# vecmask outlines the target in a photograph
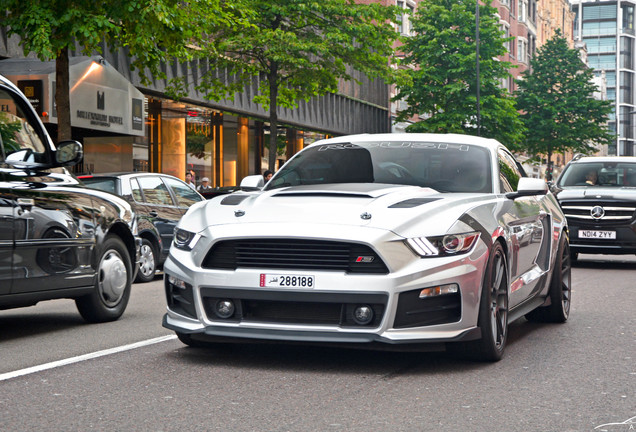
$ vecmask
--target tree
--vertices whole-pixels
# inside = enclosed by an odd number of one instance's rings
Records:
[[[83,54],[90,55],[96,51],[101,53],[101,47],[104,42],[114,47],[126,47],[132,59],[132,68],[138,70],[143,81],[147,82],[146,73],[158,79],[165,76],[160,67],[162,62],[190,58],[192,54],[188,44],[204,40],[201,28],[209,28],[224,17],[220,11],[219,0],[184,1],[176,0],[113,0],[106,2],[83,0],[68,2],[56,0],[2,0],[2,7],[6,12],[2,23],[9,28],[8,35],[19,34],[25,55],[32,52],[44,61],[56,59],[56,102],[58,114],[58,140],[71,139],[69,85],[69,50],[79,46]]]
[[[481,117],[478,131],[477,118],[476,25],[476,0],[428,0],[420,3],[412,20],[413,36],[405,37],[401,49],[405,55],[401,63],[405,68],[398,82],[399,91],[395,100],[405,99],[409,107],[399,113],[398,120],[403,121],[415,116],[423,116],[427,118],[407,127],[408,132],[431,132],[477,134],[498,139],[513,148],[523,137],[523,126],[519,119],[512,96],[500,86],[501,80],[509,77],[510,63],[496,59],[506,53],[505,40],[495,15],[497,10],[484,1],[479,7],[480,60],[479,95]]]
[[[594,94],[599,88],[592,82],[593,72],[581,60],[577,50],[569,48],[566,40],[558,30],[554,37],[549,40],[537,51],[537,55],[530,61],[531,68],[526,71],[518,84],[517,101],[522,114],[521,118],[525,125],[532,133],[527,136],[525,144],[528,152],[532,154],[546,154],[549,163],[553,153],[563,153],[567,151],[573,151],[587,154],[596,150],[595,144],[610,144],[614,139],[607,127],[608,116],[612,109],[612,102],[595,99]]]
[[[217,43],[199,54],[210,59],[212,70],[203,76],[203,85],[199,86],[208,99],[218,100],[229,97],[251,85],[255,77],[259,77],[259,86],[253,101],[268,110],[270,127],[269,169],[273,171],[275,167],[278,120],[278,107],[295,108],[299,100],[307,100],[314,96],[337,92],[339,79],[352,80],[356,71],[372,78],[388,78],[391,73],[389,62],[396,33],[390,21],[396,21],[397,9],[379,4],[355,4],[353,0],[323,0],[310,2],[306,0],[251,0],[243,3],[240,9],[250,26],[242,28],[228,25],[216,32],[210,31]]]

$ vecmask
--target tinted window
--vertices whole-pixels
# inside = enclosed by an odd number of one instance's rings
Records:
[[[87,178],[81,177],[82,182],[88,187],[92,189],[95,189],[116,194],[116,180],[113,178],[101,178],[97,177]]]
[[[612,187],[612,186],[621,187],[627,186],[632,187],[636,187],[636,163],[615,162],[610,162],[576,163],[569,165],[557,182],[559,186],[587,186],[591,184],[585,182],[591,177],[596,179],[593,184]]]
[[[164,180],[174,192],[176,196],[180,207],[188,207],[195,203],[204,200],[199,194],[186,184],[176,179],[168,178],[164,178]]]
[[[145,200],[148,204],[169,205],[175,205],[166,186],[159,177],[144,176],[138,178],[139,184],[141,186]]]
[[[0,161],[22,161],[40,163],[48,163],[48,154],[45,146],[41,138],[29,123],[29,119],[21,107],[21,102],[15,101],[8,92],[0,89],[0,105],[4,108],[0,113]]]
[[[491,170],[488,150],[481,147],[462,144],[427,142],[383,142],[328,144],[312,146],[297,155],[277,173],[267,186],[267,190],[289,186],[336,183],[380,183],[429,187],[445,192],[492,192]]]
[[[501,149],[498,153],[498,161],[500,173],[500,184],[501,192],[512,192],[517,190],[519,180],[523,175],[519,169],[515,160],[509,153]]]
[[[143,202],[143,199],[140,187],[138,182],[137,179],[133,178],[130,181],[131,190],[133,198],[136,202]]]

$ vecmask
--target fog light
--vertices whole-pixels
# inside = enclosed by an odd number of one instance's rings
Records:
[[[235,308],[234,303],[230,300],[218,300],[215,305],[214,310],[215,314],[220,318],[225,319],[232,317],[234,314]]]
[[[447,284],[449,285],[444,285],[432,287],[421,290],[419,298],[428,298],[442,295],[458,293],[459,289],[458,284]]]
[[[372,321],[374,317],[374,313],[372,307],[365,305],[355,307],[353,314],[353,318],[356,323],[360,325],[367,325]]]
[[[184,289],[186,289],[186,283],[183,281],[173,276],[168,276],[168,283],[172,285],[177,288]]]

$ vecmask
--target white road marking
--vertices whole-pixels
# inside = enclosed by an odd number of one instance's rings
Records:
[[[80,362],[96,358],[134,349],[166,341],[175,339],[177,335],[168,335],[117,347],[108,349],[52,362],[15,371],[2,374],[0,374],[0,381],[6,380],[62,366]]]

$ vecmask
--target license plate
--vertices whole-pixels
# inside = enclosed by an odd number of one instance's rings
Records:
[[[260,274],[260,287],[272,287],[295,288],[314,288],[315,284],[315,279],[313,275],[304,275],[282,274]]]
[[[608,231],[586,230],[579,230],[578,234],[579,238],[602,239],[616,239],[616,231]]]

